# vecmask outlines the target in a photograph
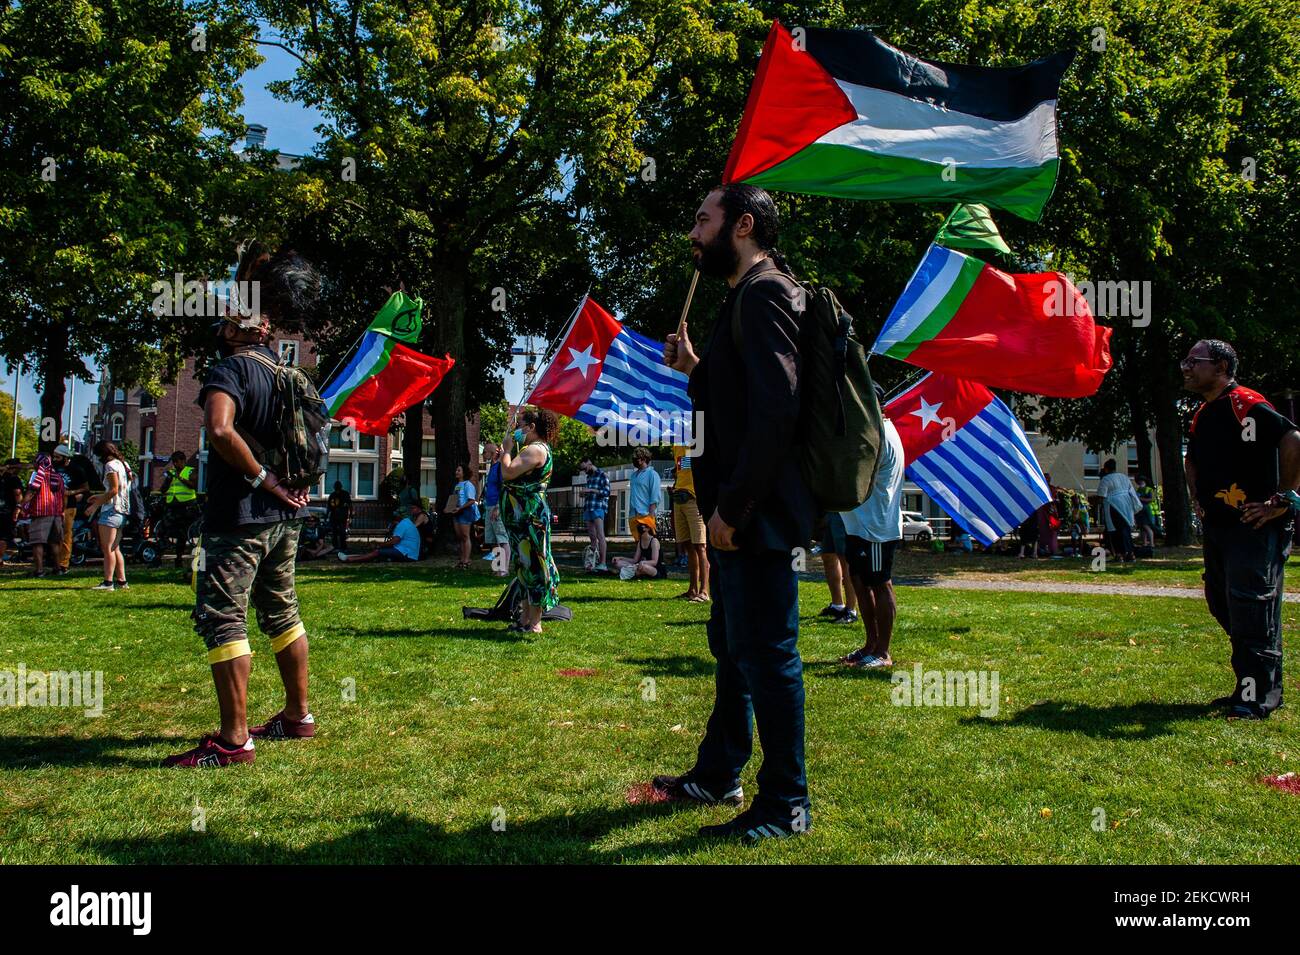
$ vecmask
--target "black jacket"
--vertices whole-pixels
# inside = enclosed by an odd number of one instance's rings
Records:
[[[795,297],[797,286],[782,278],[774,262],[767,258],[753,266],[725,298],[706,351],[690,376],[688,388],[694,410],[702,413],[704,452],[692,460],[700,516],[707,522],[716,507],[723,521],[737,529],[736,542],[743,550],[791,550],[808,544],[815,515],[814,500],[800,473],[793,451],[799,420],[799,321],[802,314]],[[741,333],[743,353],[737,348],[732,335],[732,309],[742,287]]]

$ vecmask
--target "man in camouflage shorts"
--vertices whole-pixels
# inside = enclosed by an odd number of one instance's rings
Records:
[[[294,564],[308,492],[282,487],[277,476],[255,458],[252,447],[277,447],[280,399],[275,386],[276,355],[268,346],[272,321],[298,318],[319,294],[319,276],[297,253],[253,253],[242,261],[237,279],[256,283],[263,313],[227,316],[215,326],[223,359],[208,372],[197,401],[204,409],[209,452],[203,536],[195,560],[195,629],[205,642],[220,707],[220,732],[201,737],[197,747],[163,760],[166,767],[215,767],[254,762],[254,740],[306,739],[315,735],[315,721],[308,709],[308,640],[299,614],[294,579]],[[252,653],[247,633],[247,610],[251,601],[259,627],[269,640],[285,689],[285,707],[262,725],[248,727],[246,705]]]

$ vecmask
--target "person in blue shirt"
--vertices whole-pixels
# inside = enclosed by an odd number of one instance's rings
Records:
[[[454,529],[459,543],[460,559],[457,564],[458,569],[469,569],[473,535],[472,530],[473,526],[480,518],[476,487],[467,477],[467,467],[459,464],[455,470],[456,484],[454,490],[456,497],[456,506],[448,510],[454,517]]]
[[[417,503],[409,506],[409,516],[403,518],[394,529],[393,536],[387,540],[379,547],[366,553],[350,555],[339,552],[339,560],[347,563],[380,560],[402,562],[411,562],[419,560],[421,540],[419,529],[413,520],[423,511]]]
[[[638,525],[644,525],[655,534],[657,512],[662,496],[662,488],[660,476],[650,465],[652,453],[646,447],[638,447],[633,455],[633,463],[636,469],[629,482],[629,530],[635,538],[639,536]]]
[[[482,484],[481,499],[485,510],[484,529],[484,544],[493,549],[493,568],[497,577],[507,577],[510,562],[510,548],[508,535],[500,515],[500,499],[502,488],[502,480],[500,462],[500,449],[494,442],[485,442],[483,459],[491,463]]]

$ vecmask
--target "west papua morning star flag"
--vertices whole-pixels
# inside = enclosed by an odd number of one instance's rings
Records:
[[[1074,54],[1068,50],[1019,67],[993,68],[924,61],[863,30],[799,28],[793,34],[775,21],[763,50],[744,113],[723,177],[725,182],[741,181],[766,188],[851,199],[982,202],[1037,222],[1054,187],[1059,161],[1055,112],[1060,81]]]
[[[903,445],[907,477],[920,487],[974,537],[986,546],[1013,530],[1051,498],[1047,482],[1023,431],[1009,408],[984,386],[968,380],[932,373],[885,405],[884,411],[897,428]]]
[[[1007,274],[963,253],[932,244],[878,334],[871,353],[886,355],[935,372],[961,376],[992,387],[1054,397],[1078,398],[1094,395],[1113,362],[1108,348],[1112,329],[1096,324],[1086,300],[1065,275],[1055,272]]]
[[[663,365],[663,345],[626,328],[594,300],[585,296],[557,353],[525,401],[583,422],[595,428],[610,427],[635,432],[641,442],[656,443],[665,438],[681,443],[689,438],[683,433],[691,424],[691,403],[686,392],[688,377]]]

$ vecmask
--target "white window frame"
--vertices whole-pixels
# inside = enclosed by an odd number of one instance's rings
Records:
[[[118,444],[124,440],[124,416],[120,413],[115,413],[112,417],[111,422],[110,439],[114,444]]]
[[[295,340],[282,340],[278,342],[278,352],[281,363],[286,361],[286,352],[288,356],[288,364],[296,367],[299,363],[299,342]]]

